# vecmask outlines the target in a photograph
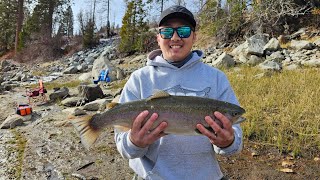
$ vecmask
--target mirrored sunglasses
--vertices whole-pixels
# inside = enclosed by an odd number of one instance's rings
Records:
[[[164,39],[171,39],[173,37],[174,31],[176,31],[179,37],[182,38],[186,38],[190,37],[191,33],[191,31],[193,31],[191,27],[187,26],[180,26],[182,27],[172,28],[170,27],[160,28],[159,31],[160,36]]]

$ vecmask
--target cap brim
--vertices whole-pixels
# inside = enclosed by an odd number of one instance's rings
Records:
[[[188,15],[184,13],[179,12],[175,12],[175,13],[168,14],[168,15],[164,17],[159,21],[158,26],[160,26],[165,22],[170,19],[175,18],[180,18],[190,23],[193,27],[194,28],[196,27],[196,23],[195,20]]]

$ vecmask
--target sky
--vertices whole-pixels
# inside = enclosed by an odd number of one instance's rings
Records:
[[[117,25],[121,26],[122,22],[122,19],[125,13],[125,3],[121,0],[110,0],[110,13],[109,17],[111,25],[114,23]],[[81,10],[85,13],[86,12],[90,12],[93,8],[93,4],[92,6],[91,0],[73,0],[72,3],[72,7],[74,19],[74,26],[75,31],[79,31],[79,22],[77,17],[79,13]],[[96,24],[98,28],[107,24],[107,3],[102,3],[97,5],[96,10]]]
[[[115,26],[119,25],[120,27],[122,24],[122,19],[125,14],[126,8],[126,6],[123,0],[110,0],[110,20],[111,26],[114,22]],[[94,0],[72,0],[72,7],[74,18],[74,25],[75,33],[79,32],[79,22],[77,16],[81,10],[84,12],[90,12],[91,9],[93,9],[92,2]],[[98,30],[101,26],[105,26],[107,23],[107,3],[100,3],[96,8],[96,24],[98,28]],[[148,19],[157,20],[160,15],[160,4],[159,7],[156,6],[152,7],[156,10],[150,11],[151,17]],[[193,12],[194,12],[196,8],[200,8],[193,3],[198,1],[190,0],[184,0],[185,4],[187,8],[188,8]],[[177,1],[175,0],[168,0],[170,1],[165,1],[164,5],[164,9],[172,5]],[[103,0],[106,1],[108,0]]]

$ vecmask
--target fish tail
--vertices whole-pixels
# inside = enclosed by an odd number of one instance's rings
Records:
[[[94,128],[91,124],[92,120],[92,116],[88,115],[85,115],[87,116],[77,117],[71,117],[71,122],[79,134],[81,139],[82,144],[84,145],[86,149],[89,149],[92,145],[97,139],[100,133],[100,129]]]

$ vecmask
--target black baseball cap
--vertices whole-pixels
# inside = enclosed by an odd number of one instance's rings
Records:
[[[166,21],[169,19],[174,18],[180,18],[184,20],[185,20],[190,23],[193,27],[194,29],[196,26],[196,22],[192,13],[186,8],[182,6],[176,5],[174,6],[172,6],[166,9],[161,13],[160,18],[158,24],[158,26],[160,26]]]

